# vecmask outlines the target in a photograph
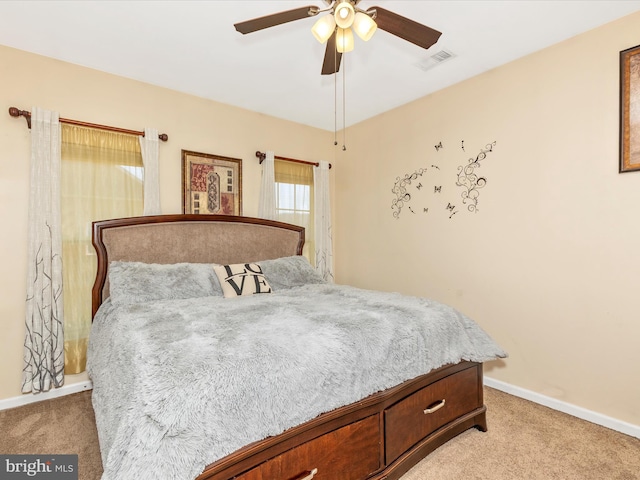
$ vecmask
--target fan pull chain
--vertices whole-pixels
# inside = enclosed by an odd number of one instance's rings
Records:
[[[343,86],[342,104],[343,110],[343,143],[342,150],[346,152],[346,92],[346,59],[347,55],[345,54],[342,62],[343,64],[343,74],[342,72]]]
[[[334,55],[334,146],[338,146],[337,137],[337,46]],[[334,31],[334,35],[337,35],[337,27],[335,33]]]

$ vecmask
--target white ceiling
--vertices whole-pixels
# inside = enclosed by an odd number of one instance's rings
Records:
[[[327,6],[320,0],[216,0],[182,1],[160,0],[126,1],[4,1],[0,2],[0,44],[13,47],[297,122],[332,131],[335,125],[334,92],[343,88],[342,72],[337,77],[320,75],[325,47],[316,41],[310,31],[314,18],[304,19],[245,35],[235,32],[234,23],[306,5]],[[344,56],[341,71],[346,73],[346,124],[353,124],[633,12],[640,10],[640,0],[447,0],[435,1],[407,0],[362,0],[359,6],[366,9],[377,5],[443,32],[437,44],[426,50],[379,30],[367,44],[356,37],[356,50]],[[426,71],[416,66],[443,49],[453,52],[456,57]],[[342,113],[339,105],[337,127],[342,128]]]

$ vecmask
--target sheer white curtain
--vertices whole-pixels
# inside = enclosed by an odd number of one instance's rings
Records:
[[[158,130],[153,128],[144,128],[145,135],[139,137],[140,146],[144,168],[144,210],[143,215],[157,215],[161,214],[159,183],[159,141]]]
[[[64,355],[62,273],[62,242],[60,212],[60,192],[61,132],[58,113],[33,107],[31,118],[31,160],[28,241],[28,257],[24,355],[24,365],[22,379],[22,393],[47,391],[64,384]]]
[[[264,161],[262,163],[262,180],[259,201],[258,217],[266,219],[273,220],[277,220],[276,205],[275,183],[274,162],[274,152],[270,151],[267,151]]]
[[[316,268],[325,280],[329,282],[334,282],[333,263],[331,214],[330,195],[329,166],[327,161],[320,161],[318,167],[314,169],[314,206],[315,210],[314,214],[315,230],[315,258]]]

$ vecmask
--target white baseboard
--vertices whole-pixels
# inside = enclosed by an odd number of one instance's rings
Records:
[[[533,402],[576,417],[617,431],[640,439],[640,426],[625,422],[554,398],[550,397],[485,376],[484,383],[487,386]]]
[[[42,401],[76,393],[92,389],[92,383],[89,379],[85,381],[63,386],[49,391],[35,394],[29,393],[18,396],[0,400],[0,411]]]

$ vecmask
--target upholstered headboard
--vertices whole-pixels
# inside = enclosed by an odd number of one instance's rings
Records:
[[[301,254],[304,243],[304,227],[256,218],[236,216],[184,214],[135,217],[93,222],[93,244],[96,250],[98,263],[96,278],[92,292],[92,316],[94,316],[102,302],[109,297],[108,269],[110,261],[133,261],[164,264],[181,263],[212,263],[225,264],[254,262]]]

